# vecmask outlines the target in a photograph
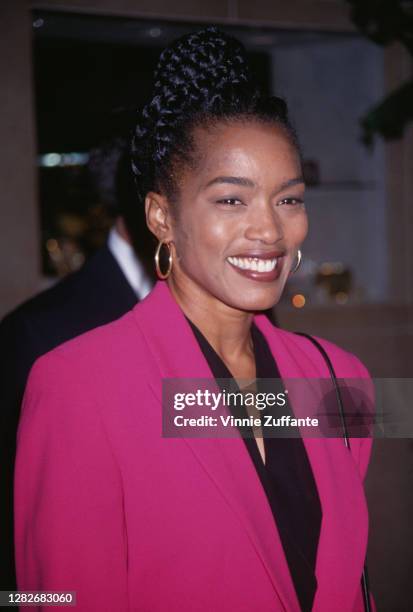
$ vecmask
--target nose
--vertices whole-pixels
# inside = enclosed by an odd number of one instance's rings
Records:
[[[245,236],[248,240],[255,241],[259,241],[268,244],[274,244],[284,239],[284,230],[282,220],[279,214],[269,202],[263,202],[249,208],[247,220],[247,227],[245,232]]]

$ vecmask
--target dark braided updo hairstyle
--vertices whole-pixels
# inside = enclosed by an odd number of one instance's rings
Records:
[[[245,49],[239,41],[225,34],[213,26],[185,36],[172,43],[162,52],[155,74],[152,98],[141,112],[132,142],[132,166],[137,187],[139,200],[143,203],[147,192],[154,191],[166,195],[171,202],[176,200],[179,190],[177,176],[184,165],[196,166],[196,148],[193,136],[194,128],[200,126],[207,128],[222,122],[251,120],[282,125],[299,153],[298,139],[289,120],[285,101],[278,97],[263,95],[250,72]]]

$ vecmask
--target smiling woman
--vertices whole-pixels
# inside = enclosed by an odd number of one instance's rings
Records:
[[[209,29],[185,38],[163,52],[155,77],[154,96],[144,110],[134,138],[133,166],[142,200],[146,199],[148,225],[161,242],[169,246],[174,264],[170,287],[175,294],[191,278],[190,292],[205,288],[208,294],[229,306],[254,311],[272,307],[279,299],[299,248],[306,235],[307,223],[303,200],[304,185],[297,137],[288,119],[286,104],[281,98],[264,96],[255,85],[242,46],[236,41]],[[258,282],[242,283],[242,277]]]
[[[267,126],[250,119],[245,124],[223,125],[211,135],[203,135],[199,130],[196,136],[198,142],[202,139],[205,149],[202,167],[195,173],[190,173],[184,178],[180,192],[179,224],[171,227],[171,234],[164,234],[162,226],[158,238],[171,240],[173,251],[179,254],[175,273],[172,278],[178,282],[182,271],[206,288],[209,294],[231,307],[252,311],[268,309],[277,303],[294,262],[297,252],[307,233],[307,218],[303,203],[304,184],[300,174],[300,165],[297,151],[285,134],[276,124]],[[156,232],[159,228],[150,216],[152,211],[148,202],[149,220]]]
[[[147,195],[146,201],[149,226],[158,238],[170,246],[174,262],[170,282],[171,290],[184,298],[186,293],[201,292],[212,305],[215,299],[233,309],[242,309],[248,311],[265,310],[277,303],[294,263],[299,248],[307,232],[307,218],[303,202],[304,187],[297,150],[282,128],[275,124],[266,125],[250,117],[243,122],[225,123],[210,133],[198,127],[194,135],[194,146],[202,150],[202,160],[194,170],[182,171],[176,222],[174,208],[168,207],[168,198],[152,191]]]
[[[76,591],[78,612],[109,611],[260,612],[362,612],[364,603],[360,583],[367,546],[368,521],[363,486],[371,449],[370,438],[352,438],[350,453],[338,438],[268,437],[256,426],[252,436],[186,438],[161,436],[163,379],[205,379],[234,381],[240,393],[268,393],[267,384],[290,378],[330,378],[329,370],[316,348],[303,337],[275,328],[261,312],[277,304],[289,276],[302,258],[300,248],[308,232],[299,147],[282,99],[264,96],[255,85],[241,44],[214,28],[208,28],[178,40],[161,54],[151,99],[139,115],[132,148],[132,164],[137,186],[137,205],[145,206],[148,226],[159,241],[154,260],[160,280],[148,297],[119,319],[68,342],[37,360],[30,374],[18,435],[15,505],[17,575],[19,590]],[[320,339],[340,378],[369,377],[358,358]],[[161,250],[168,252],[168,266],[161,269]],[[237,420],[249,423],[254,417],[253,409]],[[294,413],[282,415],[281,423],[294,422]]]

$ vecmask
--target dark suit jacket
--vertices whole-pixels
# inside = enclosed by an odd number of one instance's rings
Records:
[[[82,268],[51,288],[39,294],[21,305],[2,320],[0,324],[0,379],[1,383],[0,432],[0,507],[1,511],[0,590],[15,589],[13,543],[13,501],[12,497],[15,448],[15,438],[21,402],[29,371],[37,358],[64,342],[98,326],[108,323],[120,317],[137,303],[137,297],[109,249],[105,246],[90,258]]]

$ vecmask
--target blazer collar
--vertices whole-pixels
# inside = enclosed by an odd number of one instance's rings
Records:
[[[323,515],[316,563],[317,591],[312,612],[323,612],[327,609],[334,609],[339,601],[343,610],[350,610],[355,597],[354,586],[361,575],[367,541],[367,512],[361,482],[354,463],[341,439],[319,439],[303,438],[318,489]],[[183,438],[242,523],[278,595],[281,605],[289,612],[299,612],[300,608],[279,535],[264,490],[241,437],[233,438]],[[159,385],[154,390],[160,402],[162,396],[161,379],[166,378],[212,378],[212,374],[189,325],[165,282],[158,282],[152,292],[134,308],[135,317],[160,372]],[[283,379],[328,377],[322,360],[316,365],[297,344],[308,340],[288,335],[274,327],[264,315],[258,315],[253,319],[266,338]]]

